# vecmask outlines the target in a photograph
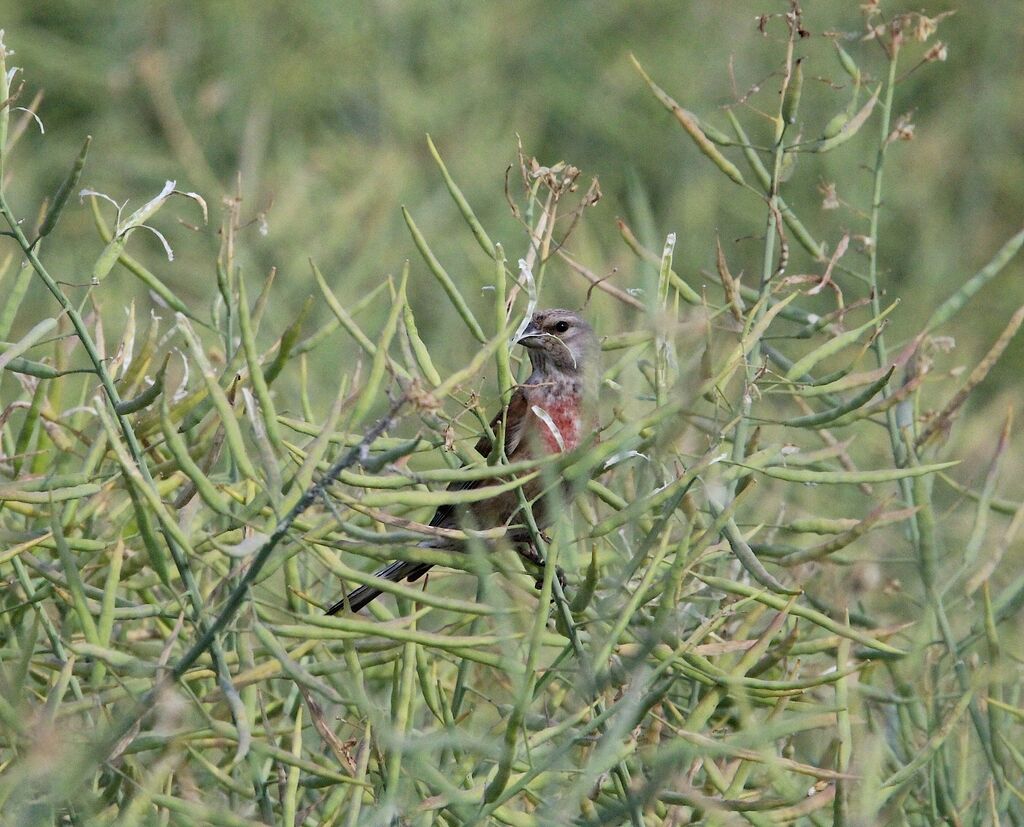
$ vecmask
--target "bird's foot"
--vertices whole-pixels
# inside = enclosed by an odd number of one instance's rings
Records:
[[[535,580],[535,589],[540,590],[543,584],[543,572],[546,566],[546,563],[537,550],[532,544],[523,544],[517,547],[517,551],[523,560],[540,569],[542,575]],[[567,583],[564,572],[560,566],[555,566],[555,575],[564,593]]]

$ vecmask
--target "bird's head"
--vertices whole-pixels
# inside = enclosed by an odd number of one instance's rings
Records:
[[[554,369],[567,373],[583,374],[596,371],[600,357],[600,345],[592,327],[576,312],[563,309],[548,309],[535,312],[527,326],[515,341],[527,348],[534,369],[541,372]]]

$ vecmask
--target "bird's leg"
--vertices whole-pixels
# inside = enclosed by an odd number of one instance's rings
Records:
[[[542,586],[542,576],[546,563],[532,542],[525,542],[516,545],[516,551],[524,561],[541,570],[541,577],[538,577],[535,582],[535,588],[539,590]],[[566,585],[566,580],[564,572],[559,566],[555,566],[555,575],[564,592]]]

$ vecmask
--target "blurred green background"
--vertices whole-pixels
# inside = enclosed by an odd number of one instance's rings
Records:
[[[155,236],[137,232],[127,247],[205,319],[217,297],[215,269],[223,198],[240,189],[247,223],[238,250],[251,297],[273,267],[279,271],[259,343],[268,348],[312,294],[316,299],[307,334],[332,318],[310,275],[309,258],[318,264],[342,303],[351,306],[410,260],[409,301],[442,376],[464,365],[478,346],[421,260],[400,213],[404,204],[490,334],[494,267],[458,214],[425,142],[429,132],[478,217],[512,262],[526,254],[529,240],[506,200],[506,169],[512,195],[522,203],[516,142],[545,165],[564,160],[582,169],[580,196],[595,175],[604,193],[566,243],[573,257],[617,286],[649,297],[653,274],[621,240],[615,218],[625,219],[648,248],[660,253],[667,233],[676,233],[675,270],[717,305],[722,298],[713,273],[718,236],[733,273],[754,285],[761,269],[764,199],[732,183],[700,153],[629,65],[632,52],[667,92],[706,121],[728,132],[725,107],[732,105],[756,144],[768,143],[786,31],[777,18],[758,29],[758,15],[786,12],[783,0],[517,3],[301,0],[291,3],[227,0],[137,0],[103,3],[80,0],[0,0],[0,28],[26,83],[20,106],[40,92],[44,136],[31,125],[4,166],[10,201],[28,225],[61,182],[88,133],[94,138],[82,185],[136,208],[159,192],[166,178],[203,195],[212,207],[209,226],[195,228],[197,208],[182,198],[153,219],[177,253],[168,263]],[[944,17],[928,42],[907,41],[894,108],[914,137],[889,146],[879,242],[883,305],[902,299],[886,333],[891,354],[912,338],[937,305],[985,264],[1024,221],[1024,4],[1017,0],[882,0],[884,15],[913,10]],[[867,234],[878,112],[852,141],[833,154],[800,155],[782,194],[817,238],[832,250],[846,232],[855,238],[842,263],[854,272],[868,269],[858,237]],[[831,40],[842,42],[873,91],[886,64],[879,41],[866,38],[861,2],[804,0],[804,96],[795,130],[812,142],[853,96]],[[924,568],[894,527],[860,546],[849,559],[864,568],[828,567],[800,579],[827,602],[859,599],[885,620],[923,618],[918,587]],[[1022,254],[939,333],[956,337],[955,349],[921,348],[936,361],[922,395],[924,408],[944,404],[964,381],[949,372],[975,366],[1024,299]],[[979,489],[1008,406],[1020,407],[1021,338],[971,398],[940,458],[965,458],[956,480]],[[863,517],[868,507],[860,489],[790,486],[781,502],[767,485],[748,500],[740,524],[767,526],[769,539],[794,515]],[[102,247],[87,206],[73,201],[41,255],[72,298],[79,298]],[[340,330],[325,339],[309,358],[315,421],[321,420],[343,374],[350,374],[361,350]],[[156,305],[136,279],[119,267],[90,294],[101,312],[108,353],[116,346],[130,299],[143,319]],[[943,549],[939,584],[956,583],[973,507],[956,509],[956,495],[939,485],[935,502]],[[1017,520],[977,537],[999,567],[992,584],[1014,590],[1021,567]],[[605,335],[645,325],[650,318],[597,291],[586,313]],[[580,307],[588,284],[556,258],[545,275],[543,304]],[[886,468],[891,459],[885,431],[843,430],[863,468]],[[10,338],[16,339],[57,307],[34,277]],[[909,674],[915,687],[935,692],[935,734],[949,693],[938,659]],[[678,360],[688,368],[699,363],[704,341],[700,311],[687,308],[691,349]],[[980,600],[951,590],[947,604],[958,626],[971,623]],[[279,413],[295,413],[297,371],[289,370],[275,387]],[[358,322],[374,338],[389,307],[385,297],[360,312]],[[788,276],[823,270],[793,242]],[[866,298],[864,281],[837,273],[848,304]],[[1011,471],[998,493],[1015,509],[1024,481]],[[799,302],[822,313],[833,309],[836,297],[827,290]],[[915,65],[940,40],[949,50],[945,60]],[[287,591],[277,579],[262,586],[278,600]],[[823,192],[834,186],[838,207],[823,209]],[[713,334],[735,342],[727,317]],[[724,151],[753,180],[739,150]],[[0,304],[14,278],[12,266],[0,284]],[[1004,470],[1020,463],[1019,437]],[[613,590],[604,605],[616,607],[624,592]],[[1012,654],[1021,636],[1003,635]],[[0,265],[14,246],[0,243]]]
[[[253,286],[274,266],[280,270],[268,322],[278,332],[314,288],[306,259],[315,259],[344,303],[353,301],[412,259],[410,294],[424,337],[444,369],[463,364],[470,340],[448,303],[432,300],[436,284],[415,252],[399,210],[404,203],[475,309],[489,319],[491,266],[460,219],[425,145],[429,132],[486,228],[514,260],[526,252],[526,236],[505,203],[504,177],[520,134],[527,153],[548,164],[565,159],[600,180],[604,196],[568,244],[575,257],[622,287],[643,287],[645,273],[618,236],[614,219],[622,215],[651,248],[659,251],[667,232],[677,232],[676,269],[695,286],[707,281],[699,271],[714,268],[714,235],[720,232],[733,272],[757,273],[764,204],[722,177],[657,103],[628,63],[632,51],[669,94],[713,124],[728,129],[722,108],[758,84],[763,90],[738,111],[755,141],[767,133],[755,108],[770,109],[783,29],[777,22],[759,34],[756,15],[786,11],[782,2],[409,3],[267,2],[93,2],[0,0],[0,21],[26,81],[25,101],[42,88],[45,137],[31,130],[8,165],[12,197],[21,216],[31,216],[64,175],[86,133],[95,136],[83,184],[136,206],[157,193],[166,177],[203,194],[213,207],[210,226],[195,233],[174,224],[172,213],[195,222],[195,210],[183,202],[157,219],[178,253],[174,263],[163,261],[156,239],[139,236],[129,246],[192,306],[208,307],[215,294],[213,275],[220,198],[241,182],[245,216],[266,215],[265,236],[254,222],[243,238],[242,261]],[[923,10],[932,15],[954,10],[933,38],[948,44],[948,60],[920,66],[898,87],[896,111],[911,113],[915,140],[894,145],[888,161],[881,242],[882,283],[904,303],[893,322],[896,343],[913,332],[937,301],[979,268],[1020,225],[1024,214],[1024,6],[1017,0],[980,3],[935,2]],[[865,234],[877,117],[841,153],[801,158],[783,192],[818,238],[833,248],[844,231]],[[818,0],[805,4],[806,90],[798,124],[809,140],[850,100],[849,82],[825,33],[835,31],[870,82],[884,66],[878,42],[863,40],[863,18],[856,3]],[[945,367],[974,364],[1024,297],[1019,260],[954,325],[958,347]],[[100,245],[86,207],[68,210],[45,253],[60,279],[83,282]],[[131,276],[119,269],[95,294],[115,336],[125,297],[134,294],[143,309],[152,302]],[[545,285],[544,303],[580,306],[586,289],[581,279],[556,261]],[[329,355],[312,361],[329,390],[340,358],[354,359],[354,345],[340,332],[322,345]],[[1019,345],[982,387],[976,406],[1014,389]],[[629,323],[618,303],[599,294],[591,310],[606,333]],[[824,212],[820,186],[835,181],[842,208]],[[818,272],[795,247],[789,273]],[[48,298],[35,283],[29,308],[51,311]],[[863,296],[863,284],[844,282],[848,302]],[[370,332],[379,325],[373,307],[360,319]],[[23,311],[15,332],[33,323]],[[887,14],[909,9],[884,2]],[[321,302],[314,322],[329,318]],[[845,263],[864,268],[852,251]]]

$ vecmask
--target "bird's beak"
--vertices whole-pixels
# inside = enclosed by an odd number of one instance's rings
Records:
[[[531,321],[516,340],[516,344],[520,344],[528,348],[540,346],[542,339],[542,331],[532,319]]]

